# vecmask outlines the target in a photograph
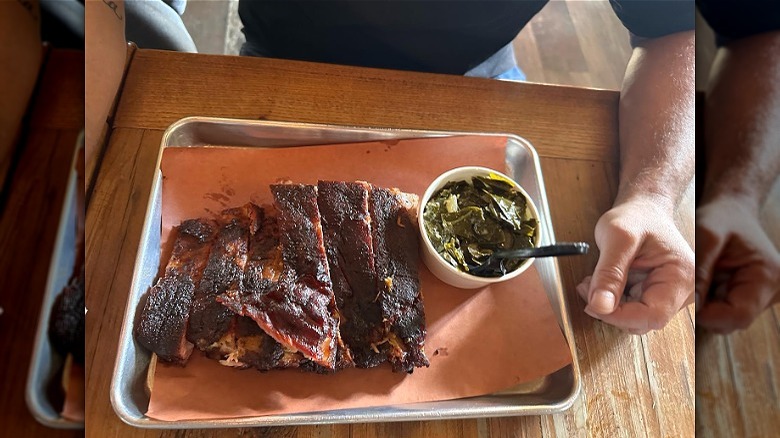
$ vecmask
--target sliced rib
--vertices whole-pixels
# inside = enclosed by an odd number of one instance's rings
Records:
[[[328,370],[334,370],[339,356],[337,349],[342,344],[339,335],[338,319],[325,252],[319,211],[317,207],[317,195],[315,186],[290,184],[271,185],[276,207],[278,211],[282,266],[278,279],[268,290],[236,292],[239,288],[233,288],[231,293],[225,294],[219,299],[224,305],[240,315],[250,316],[267,333],[291,353],[299,352],[307,359]]]
[[[396,189],[386,189],[373,186],[370,192],[369,207],[371,215],[373,245],[378,288],[383,318],[387,332],[386,343],[382,344],[395,371],[403,371],[411,373],[415,367],[429,366],[429,362],[424,352],[424,344],[426,332],[424,310],[420,288],[418,264],[418,233],[414,222],[418,200],[416,195],[403,193]]]
[[[226,291],[240,288],[246,263],[250,235],[257,227],[258,217],[260,213],[258,207],[250,203],[238,208],[222,211],[218,220],[220,225],[215,237],[201,280],[196,287],[192,303],[187,334],[187,339],[213,359],[224,359],[235,350],[235,331],[236,319],[234,313],[218,302],[216,297]]]
[[[176,238],[171,256],[167,264],[164,275],[148,293],[135,328],[136,339],[144,346],[157,354],[160,359],[180,364],[184,364],[192,352],[193,344],[186,339],[186,334],[191,304],[196,286],[199,282],[208,259],[217,225],[212,221],[201,219],[191,219],[183,222],[176,229]]]
[[[350,350],[355,366],[363,368],[374,367],[386,361],[388,357],[376,347],[386,338],[382,316],[382,308],[377,299],[378,292],[375,271],[371,232],[371,219],[368,208],[368,202],[370,185],[364,182],[341,182],[319,181],[318,186],[318,206],[321,213],[324,239],[332,285],[340,318],[340,330],[341,338]]]

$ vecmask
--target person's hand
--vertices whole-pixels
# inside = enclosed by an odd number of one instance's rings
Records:
[[[692,302],[694,295],[694,254],[674,223],[671,203],[649,198],[627,200],[613,207],[600,218],[595,228],[595,241],[601,253],[593,274],[585,278],[577,287],[577,291],[587,303],[585,312],[596,318],[635,334],[643,334],[649,331],[663,328],[679,310]]]
[[[698,324],[719,333],[728,333],[737,329],[746,329],[773,301],[780,302],[780,255],[760,224],[757,207],[750,201],[734,196],[723,196],[700,206],[696,212],[697,262],[696,280],[697,308],[696,320]]]

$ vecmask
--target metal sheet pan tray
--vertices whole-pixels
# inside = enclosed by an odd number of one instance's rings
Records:
[[[542,258],[535,261],[548,296],[571,351],[572,363],[558,371],[539,379],[490,395],[445,401],[291,414],[212,420],[192,420],[176,422],[159,421],[145,416],[149,401],[144,385],[151,354],[133,339],[132,329],[139,299],[150,288],[159,272],[161,239],[162,177],[160,167],[163,151],[168,148],[215,146],[273,148],[466,135],[506,136],[506,171],[525,188],[541,211],[541,245],[555,242],[538,156],[529,142],[515,135],[414,130],[385,129],[296,123],[189,117],[176,122],[168,128],[163,137],[136,260],[132,282],[120,336],[118,351],[110,392],[111,402],[118,416],[129,425],[148,428],[210,428],[401,421],[553,414],[570,408],[581,391],[581,378],[571,325],[563,292],[558,265],[554,258]]]
[[[77,185],[78,178],[76,166],[78,153],[83,153],[84,132],[79,135],[71,165],[71,171],[68,180],[45,289],[27,380],[25,396],[28,408],[38,422],[51,428],[68,429],[84,429],[84,422],[72,421],[61,417],[59,410],[55,408],[49,396],[49,387],[58,383],[54,381],[61,373],[66,360],[55,351],[48,337],[49,321],[53,304],[58,294],[67,286],[75,266],[77,255],[77,211],[78,207],[77,190],[82,189]]]

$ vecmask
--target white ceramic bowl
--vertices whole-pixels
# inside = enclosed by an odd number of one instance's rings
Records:
[[[491,173],[502,177],[511,182],[515,189],[525,196],[531,216],[539,221],[539,213],[533,202],[525,190],[516,182],[504,174],[495,170],[483,167],[467,166],[453,169],[442,174],[433,181],[424,194],[419,205],[418,218],[418,224],[423,244],[421,251],[423,261],[431,272],[442,281],[458,288],[467,289],[474,289],[515,278],[520,275],[530,267],[534,260],[533,258],[526,259],[518,268],[500,277],[482,277],[462,272],[442,258],[436,251],[425,230],[423,214],[426,205],[431,196],[449,182],[468,180],[475,176],[487,176]],[[540,243],[540,234],[537,230],[534,241],[534,246],[538,247]]]

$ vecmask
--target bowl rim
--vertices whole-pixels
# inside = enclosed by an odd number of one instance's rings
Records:
[[[460,166],[444,172],[431,182],[420,200],[418,215],[418,225],[423,243],[429,251],[435,254],[437,262],[444,266],[447,272],[460,278],[472,282],[477,281],[486,284],[498,283],[515,278],[528,269],[536,258],[528,258],[514,270],[499,277],[482,277],[461,271],[442,258],[440,254],[436,251],[426,232],[423,215],[427,203],[436,190],[448,182],[455,181],[462,181],[477,175],[493,173],[505,179],[526,198],[527,206],[530,206],[531,216],[539,222],[540,218],[538,209],[529,195],[519,183],[504,173],[484,166]],[[538,228],[534,238],[534,247],[539,247],[541,240],[541,233]],[[474,175],[462,178],[452,176],[469,171]]]

